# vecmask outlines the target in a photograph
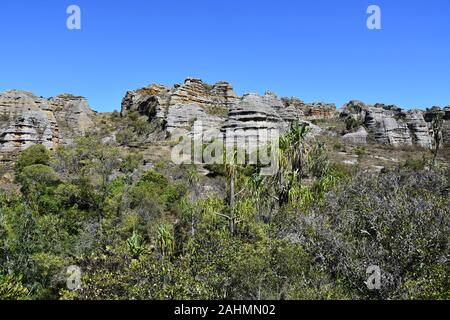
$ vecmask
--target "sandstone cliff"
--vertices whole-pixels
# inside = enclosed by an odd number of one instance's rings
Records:
[[[0,153],[1,161],[9,161],[13,159],[16,154],[34,144],[42,144],[51,150],[60,144],[69,143],[76,137],[86,134],[94,125],[92,120],[93,112],[89,107],[85,99],[81,97],[75,97],[67,94],[48,99],[36,96],[29,92],[16,90],[7,91],[0,94]]]

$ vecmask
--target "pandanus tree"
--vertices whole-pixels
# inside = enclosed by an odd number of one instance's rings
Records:
[[[256,211],[256,217],[257,221],[260,221],[262,214],[262,205],[265,203],[264,198],[265,200],[264,194],[266,190],[266,186],[265,186],[267,179],[266,177],[258,173],[254,173],[248,180],[247,183],[248,189],[250,193],[252,200],[255,205]]]
[[[229,222],[229,226],[231,234],[235,234],[236,217],[235,213],[236,201],[235,185],[236,181],[237,161],[237,150],[234,149],[231,155],[231,159],[226,161],[225,162],[226,170],[230,179],[230,198],[229,202],[230,206],[230,213],[228,217]]]
[[[287,133],[280,137],[279,148],[279,169],[277,177],[278,179],[278,200],[280,205],[281,205],[287,202],[289,198],[289,194],[291,189],[294,184],[300,184],[301,182],[305,164],[305,160],[308,153],[309,147],[306,141],[306,137],[310,130],[308,126],[305,124],[296,121],[291,124]]]
[[[190,199],[193,204],[198,198],[198,184],[200,180],[200,179],[196,165],[192,165],[188,170],[187,174],[188,176],[188,180],[190,189],[192,193],[191,199]],[[195,227],[196,213],[196,207],[194,204],[191,208],[191,235],[194,236],[196,231]]]
[[[236,148],[234,148],[233,151],[225,155],[226,157],[224,163],[225,167],[225,171],[229,179],[229,214],[225,214],[217,213],[217,215],[221,216],[227,219],[229,223],[229,229],[231,234],[235,234],[236,230],[236,225],[240,222],[236,214],[236,208],[237,198],[245,189],[245,188],[237,192],[236,191],[238,177],[239,167],[237,159],[238,159],[238,152]]]
[[[436,163],[436,159],[443,139],[443,132],[442,134],[443,128],[443,115],[441,114],[436,114],[436,115],[432,122],[433,138],[433,165],[437,164]]]
[[[174,239],[172,231],[170,227],[166,225],[161,225],[158,227],[157,236],[157,240],[158,248],[163,258],[164,257],[168,256],[173,253],[175,245]]]

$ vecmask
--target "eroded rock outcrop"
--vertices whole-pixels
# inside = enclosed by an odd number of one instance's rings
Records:
[[[433,144],[432,132],[430,124],[432,120],[440,111],[434,108],[427,111],[415,110],[405,110],[394,105],[377,104],[373,106],[367,105],[360,101],[354,100],[344,106],[340,114],[341,118],[346,119],[352,118],[356,123],[363,125],[368,132],[370,137],[376,142],[382,144],[387,144],[395,146],[410,146],[414,144],[427,148],[431,148]],[[351,142],[355,134],[351,134],[344,136],[346,140]]]
[[[360,127],[356,132],[346,134],[342,137],[343,141],[348,143],[355,144],[367,144],[368,133],[364,127]]]
[[[83,135],[90,129],[94,127],[92,119],[93,112],[89,107],[85,99],[81,97],[75,97],[67,94],[49,99],[38,97],[29,92],[17,90],[6,91],[0,94],[0,155],[3,161],[11,161],[21,151],[34,144],[42,144],[51,150],[62,143],[69,143],[73,137]]]
[[[175,136],[190,134],[192,134],[194,124],[201,127],[204,141],[210,141],[220,136],[220,129],[226,118],[206,113],[202,108],[195,104],[175,104],[177,105],[170,106],[166,118],[166,130],[170,133]]]
[[[133,91],[128,91],[122,102],[122,109],[121,114],[124,115],[131,111],[136,111],[143,115],[149,116],[150,119],[158,118],[159,119],[165,119],[170,107],[176,105],[190,105],[195,104],[204,109],[207,109],[214,113],[214,108],[228,108],[240,100],[234,92],[232,87],[229,83],[222,81],[210,86],[199,79],[191,78],[187,78],[183,84],[176,85],[171,88],[156,84]]]
[[[407,113],[406,117],[406,121],[408,126],[410,130],[414,141],[419,145],[425,148],[431,148],[433,145],[433,140],[430,133],[430,127],[426,122],[424,118],[423,112],[419,110],[412,110]]]
[[[94,126],[93,118],[94,113],[90,108],[85,98],[74,96],[70,94],[63,94],[49,100],[51,107],[59,128],[61,142],[65,144],[72,142],[74,138],[82,136],[91,130]]]
[[[395,146],[412,146],[412,139],[407,123],[401,120],[396,113],[397,110],[392,110],[381,107],[372,107],[367,109],[366,118],[365,116],[364,124],[377,142],[381,144],[389,144]]]
[[[335,117],[337,112],[335,104],[331,104],[327,103],[319,102],[306,103],[299,99],[294,97],[290,98],[282,98],[283,104],[287,107],[292,107],[300,110],[305,118],[309,119],[332,118]]]
[[[243,145],[246,143],[250,146],[255,146],[259,139],[272,139],[274,135],[281,134],[289,127],[289,123],[295,120],[304,123],[310,127],[312,135],[317,135],[323,130],[307,121],[301,119],[297,117],[298,113],[294,112],[288,116],[284,106],[281,101],[274,94],[267,94],[262,96],[252,93],[243,96],[242,100],[231,108],[229,115],[221,130],[224,135],[232,135],[237,143]]]

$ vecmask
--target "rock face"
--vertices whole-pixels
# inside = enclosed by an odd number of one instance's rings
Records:
[[[228,118],[222,128],[222,131],[231,130],[239,130],[248,131],[262,129],[282,129],[284,125],[284,121],[276,111],[276,107],[273,106],[273,100],[267,97],[262,97],[256,94],[246,94],[239,103],[232,107],[229,113]]]
[[[429,128],[432,128],[432,122],[438,117],[442,117],[443,122],[442,135],[443,142],[446,144],[450,144],[450,106],[448,106],[442,109],[439,107],[433,107],[429,109],[428,109],[424,112],[424,116],[425,120],[428,124]]]
[[[424,118],[423,112],[419,110],[412,110],[407,113],[406,120],[414,141],[419,145],[425,148],[431,148],[433,145],[433,141],[430,133],[430,129]]]
[[[176,135],[191,134],[192,132],[194,123],[202,126],[202,132],[204,141],[208,141],[212,140],[220,135],[220,129],[226,118],[208,114],[199,106],[195,104],[175,104],[177,105],[170,106],[166,118],[166,130],[170,133]]]
[[[373,108],[368,108],[364,122],[369,131],[373,134],[375,141],[381,144],[390,144],[394,146],[412,146],[412,139],[407,124],[399,119],[394,110],[377,106]]]
[[[178,105],[188,105],[195,104],[204,109],[227,108],[238,102],[239,99],[229,83],[222,81],[211,86],[202,82],[200,79],[188,78],[183,84],[174,86],[170,88],[160,85],[154,84],[144,88],[133,91],[128,91],[122,102],[122,109],[121,114],[125,115],[129,112],[136,111],[143,115],[149,116],[150,119],[156,118],[163,119],[165,118],[171,106]]]
[[[259,138],[266,139],[265,135],[282,134],[288,127],[290,122],[295,120],[305,124],[310,127],[313,136],[321,132],[320,128],[307,121],[300,119],[301,113],[295,109],[289,111],[275,95],[266,93],[265,96],[262,96],[252,93],[244,95],[240,102],[232,107],[228,117],[221,129],[224,136],[234,136],[237,143],[242,145],[246,143],[250,146],[255,146]],[[269,136],[268,139],[273,138]]]
[[[377,104],[373,106],[364,104],[363,102],[354,100],[345,105],[341,112],[340,117],[345,119],[352,118],[360,123],[367,129],[369,138],[371,138],[376,142],[382,144],[389,144],[397,147],[402,146],[410,146],[415,144],[425,148],[431,148],[433,144],[432,133],[430,123],[437,113],[444,113],[441,109],[432,109],[424,112],[420,110],[405,110],[393,105]],[[344,136],[344,140],[351,141],[355,137],[355,133]]]
[[[147,117],[149,121],[158,121],[161,125],[161,135],[156,139],[164,139],[164,133],[167,137],[192,136],[197,133],[200,122],[203,141],[222,139],[231,133],[238,139],[244,139],[250,143],[262,133],[272,130],[281,133],[287,129],[292,122],[297,121],[307,124],[312,130],[312,135],[324,134],[324,130],[307,120],[322,118],[335,118],[337,113],[335,105],[323,103],[306,103],[296,98],[280,98],[272,92],[267,92],[261,96],[257,94],[247,94],[242,97],[238,97],[229,83],[222,81],[210,86],[199,79],[188,78],[182,83],[171,87],[155,84],[136,90],[128,91],[122,101],[122,117],[133,111]],[[66,94],[48,99],[36,96],[26,91],[13,90],[0,93],[0,160],[9,162],[17,153],[33,144],[42,144],[50,149],[62,144],[71,144],[76,137],[87,135],[95,128],[95,115],[84,98]],[[358,129],[342,136],[343,141],[354,144],[365,144],[371,142],[396,146],[405,146],[418,145],[428,149],[433,146],[432,122],[438,117],[443,118],[443,143],[450,143],[450,105],[444,108],[434,107],[425,111],[417,110],[405,110],[393,105],[367,105],[360,101],[353,100],[344,106],[340,113],[341,120],[352,120],[349,127]]]
[[[122,106],[121,113],[124,117],[128,112],[136,111],[143,115],[147,115],[151,118],[164,118],[165,114],[165,110],[168,106],[168,102],[170,98],[169,91],[170,93],[170,89],[166,87],[161,85],[154,84],[147,87],[140,89],[132,91],[128,91],[122,101]]]
[[[13,159],[17,153],[25,149],[34,144],[42,144],[48,148],[51,149],[62,143],[69,143],[71,139],[76,136],[83,135],[93,127],[92,117],[93,113],[84,98],[65,95],[49,99],[34,96],[31,92],[13,90],[0,93],[0,155],[3,161],[9,161]]]
[[[306,103],[302,101],[297,98],[293,97],[293,98],[282,98],[283,104],[287,107],[293,107],[297,109],[300,109],[304,117],[307,119],[331,118],[335,116],[337,112],[335,104],[329,104],[321,102]]]
[[[55,119],[52,115],[45,112],[35,111],[26,111],[5,129],[0,133],[0,153],[5,157],[1,160],[8,160],[19,152],[35,144],[41,144],[51,149],[58,145],[59,141],[58,127]]]
[[[202,107],[208,106],[212,107],[219,106],[230,106],[234,104],[238,101],[237,95],[234,93],[233,89],[229,83],[221,81],[212,86],[210,86],[202,82],[202,80],[193,78],[189,78],[185,80],[184,84],[175,87],[171,95],[169,103],[171,105],[178,104],[195,103]]]
[[[283,130],[287,128],[289,123],[297,120],[305,122],[313,128],[313,132],[317,133],[321,129],[303,120],[305,116],[300,107],[293,104],[288,105],[274,93],[268,92],[262,96],[255,94],[247,94],[240,98],[234,92],[230,84],[222,81],[212,85],[205,84],[200,79],[188,78],[182,85],[176,85],[171,88],[160,85],[154,85],[133,91],[128,91],[122,102],[122,115],[135,111],[148,117],[150,121],[160,120],[169,134],[176,136],[193,134],[193,126],[196,121],[201,121],[203,132],[203,138],[207,140],[222,139],[227,132],[234,132],[238,135],[242,135],[250,139],[256,135],[258,130],[278,129]]]
[[[93,117],[94,113],[90,108],[85,98],[81,97],[77,97],[69,94],[63,94],[49,100],[59,128],[61,142],[65,144],[72,142],[74,138],[82,136],[94,127]]]

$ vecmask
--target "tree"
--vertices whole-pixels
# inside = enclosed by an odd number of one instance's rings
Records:
[[[278,200],[280,206],[288,202],[290,190],[293,188],[294,184],[301,184],[302,177],[304,172],[305,160],[309,150],[309,146],[306,142],[306,137],[309,132],[309,127],[305,124],[300,124],[297,120],[296,122],[291,123],[289,131],[280,137],[279,150],[279,161],[280,167],[277,175],[278,179]]]
[[[191,193],[192,192],[193,192],[193,196],[191,199],[192,204],[193,202],[197,201],[198,197],[198,185],[200,178],[197,169],[195,165],[192,165],[188,170],[188,181]],[[195,236],[195,214],[196,208],[195,206],[191,206],[191,236]]]
[[[433,137],[434,142],[433,145],[433,164],[436,164],[436,159],[443,140],[443,114],[439,113],[437,113],[433,119],[432,121]]]

